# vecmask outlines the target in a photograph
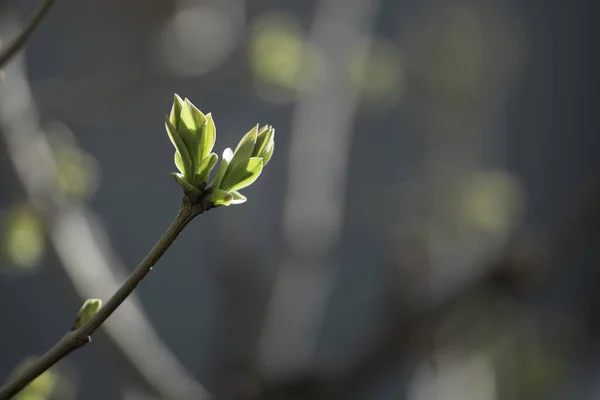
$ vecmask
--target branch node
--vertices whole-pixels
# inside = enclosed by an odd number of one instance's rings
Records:
[[[92,339],[90,335],[86,334],[80,334],[77,338],[76,340],[78,347],[82,347],[90,343]]]

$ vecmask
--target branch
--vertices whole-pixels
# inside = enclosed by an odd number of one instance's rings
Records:
[[[56,0],[45,0],[43,4],[40,7],[24,29],[0,55],[0,68],[2,68],[26,43],[32,34],[39,26]]]
[[[0,390],[0,400],[8,400],[36,378],[74,350],[87,344],[91,341],[91,336],[129,296],[171,245],[191,220],[211,207],[203,203],[190,203],[185,197],[182,206],[173,222],[161,238],[117,291],[97,313],[81,327],[66,334],[60,341],[38,360],[16,375],[4,386]]]
[[[8,68],[12,68],[11,79],[0,85],[0,137],[7,143],[4,149],[0,143],[0,159],[6,156],[13,166],[15,176],[32,204],[48,223],[46,234],[60,262],[59,266],[82,303],[89,297],[108,299],[115,293],[132,271],[127,270],[111,245],[101,218],[88,207],[83,200],[75,204],[62,196],[57,196],[55,187],[58,171],[56,155],[48,140],[48,136],[39,123],[39,114],[33,101],[30,86],[24,71],[21,52],[13,58]],[[123,358],[120,367],[136,381],[140,388],[160,398],[173,400],[202,399],[209,398],[207,390],[193,377],[159,336],[134,293],[120,307],[120,312],[116,313],[103,324],[103,329],[109,340],[108,344]],[[0,36],[14,37],[21,29],[11,28],[0,19]],[[41,156],[32,157],[32,147]]]

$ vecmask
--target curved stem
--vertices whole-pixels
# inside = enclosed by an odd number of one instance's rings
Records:
[[[81,327],[68,333],[45,354],[22,371],[17,373],[9,382],[0,389],[0,400],[8,400],[45,371],[76,349],[85,345],[91,341],[91,336],[121,304],[125,301],[187,225],[192,220],[198,215],[209,209],[210,206],[199,204],[193,204],[185,199],[182,206],[171,225],[152,249],[140,263],[125,282],[96,314]]]
[[[18,37],[14,39],[12,43],[0,54],[0,69],[25,45],[25,44],[31,35],[38,27],[56,0],[45,0],[33,17]]]

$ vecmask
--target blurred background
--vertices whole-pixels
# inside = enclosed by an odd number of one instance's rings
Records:
[[[235,399],[370,399],[445,400],[600,399],[600,279],[598,241],[600,193],[597,53],[594,1],[528,0],[116,0],[94,1],[59,0],[19,56],[6,65],[0,87],[0,379],[4,382],[17,367],[48,350],[70,327],[83,300],[92,296],[107,300],[159,238],[177,212],[183,194],[172,178],[173,151],[162,122],[176,92],[215,117],[218,134],[216,152],[233,146],[256,122],[276,127],[277,151],[258,182],[244,192],[249,202],[205,213],[188,227],[130,299],[108,320],[90,345],[74,353],[32,383],[18,399],[129,399]],[[41,2],[33,0],[4,0],[0,2],[0,49],[16,36]]]

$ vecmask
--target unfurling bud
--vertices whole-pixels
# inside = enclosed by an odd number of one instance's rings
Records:
[[[246,202],[246,198],[237,191],[252,184],[260,175],[264,166],[269,162],[274,150],[274,135],[275,131],[273,127],[268,125],[264,126],[259,130],[259,126],[257,124],[253,129],[248,132],[240,141],[234,152],[228,148],[224,151],[222,159],[214,180],[211,184],[212,191],[210,199],[215,206],[223,205],[227,206],[231,204],[240,204]]]
[[[165,117],[165,124],[168,135],[176,150],[174,158],[179,173],[173,173],[174,179],[187,191],[199,191],[198,187],[205,186],[218,158],[216,154],[211,152],[214,146],[216,135],[215,125],[211,113],[205,115],[187,99],[183,100],[175,93],[173,106],[170,115]]]
[[[269,162],[274,150],[274,135],[275,131],[272,126],[266,125],[259,129],[258,124],[243,137],[234,151],[229,148],[225,149],[221,162],[213,180],[209,185],[210,175],[218,160],[218,155],[212,152],[216,137],[216,130],[214,122],[210,113],[205,115],[199,110],[187,99],[183,100],[175,93],[173,106],[170,115],[165,117],[165,124],[168,135],[175,148],[175,164],[180,172],[172,174],[179,185],[182,186],[187,195],[194,195],[207,200],[214,206],[226,206],[245,202],[246,198],[237,191],[252,184],[260,175],[264,166]]]
[[[77,317],[73,326],[72,325],[71,331],[75,330],[82,326],[98,312],[102,305],[102,300],[98,299],[87,299],[84,303],[78,313]]]

